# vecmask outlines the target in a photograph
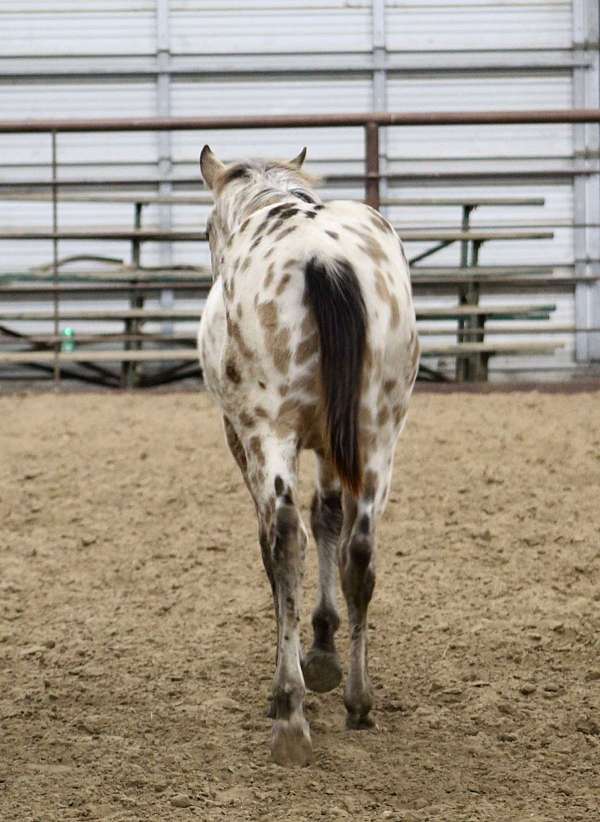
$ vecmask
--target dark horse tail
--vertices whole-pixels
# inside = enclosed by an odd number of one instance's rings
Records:
[[[359,282],[354,269],[347,261],[341,259],[324,262],[314,257],[308,261],[305,271],[305,291],[307,300],[316,321],[320,338],[321,378],[325,398],[326,428],[331,459],[339,474],[342,484],[356,497],[362,489],[363,465],[359,442],[359,422],[361,387],[367,335],[367,313]]]

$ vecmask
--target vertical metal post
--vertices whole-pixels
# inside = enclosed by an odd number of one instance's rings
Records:
[[[466,381],[469,367],[467,358],[462,358],[458,357],[456,361],[456,365],[455,372],[457,381]],[[461,232],[468,232],[470,225],[470,215],[475,206],[470,204],[464,204],[462,209]],[[461,268],[466,269],[469,264],[468,254],[469,250],[469,239],[461,240],[460,248],[461,248],[460,264]],[[459,305],[464,305],[469,303],[469,282],[465,285],[461,285],[458,290],[459,300]],[[468,321],[462,318],[458,318],[458,327],[457,342],[460,343],[472,338],[461,333],[464,328],[468,326]]]
[[[160,117],[167,117],[171,115],[171,78],[170,69],[171,65],[170,46],[170,0],[156,0],[156,44],[157,76],[157,112]],[[172,183],[167,181],[172,176],[172,136],[170,131],[159,131],[157,137],[158,159],[158,173],[160,181],[157,192],[161,195],[168,195],[172,193]],[[158,204],[160,228],[167,231],[173,228],[173,212],[171,203]],[[169,241],[159,244],[159,262],[161,266],[171,267],[173,263],[173,244]],[[164,308],[172,307],[174,303],[174,291],[166,288],[160,295],[160,305]],[[172,334],[173,329],[172,321],[162,321],[162,334]]]
[[[482,353],[474,354],[470,358],[468,379],[471,381],[487,380],[487,359]],[[471,318],[468,327],[479,331],[470,338],[475,342],[484,342],[484,329],[486,319],[484,315],[476,315]],[[467,298],[470,305],[479,306],[480,290],[480,286],[478,282],[472,281],[468,284]],[[472,246],[472,267],[477,267],[479,260],[479,253],[482,245],[482,241],[473,241]]]
[[[366,201],[372,208],[379,209],[380,204],[379,149],[379,127],[377,123],[373,122],[368,122],[365,128],[366,166],[366,184],[365,189],[366,197]]]
[[[130,336],[139,334],[139,320],[130,317],[125,319],[124,327],[125,331],[125,338],[124,347],[125,351],[140,348],[138,343],[129,339]],[[132,388],[135,384],[137,375],[137,368],[135,363],[131,361],[122,362],[121,383],[122,387]],[[141,261],[141,241],[137,237],[132,240],[131,253],[132,264],[136,272],[135,279],[129,283],[133,286],[137,280],[137,274]],[[140,231],[142,223],[143,202],[136,202],[134,208],[134,231]],[[129,309],[132,310],[143,306],[143,302],[138,295],[138,290],[132,287],[129,296]]]
[[[386,5],[385,0],[371,0],[372,26],[372,50],[373,70],[372,105],[375,112],[387,112],[387,65],[386,42]],[[384,128],[380,133],[379,138],[380,169],[384,176],[387,169],[387,160],[388,130]],[[388,193],[386,176],[380,179],[379,190],[380,197],[386,197]]]
[[[577,64],[573,70],[573,107],[598,107],[600,103],[600,57],[597,46],[600,35],[600,22],[598,4],[582,0],[573,0],[573,55]],[[597,123],[573,124],[575,161],[576,175],[573,182],[574,222],[582,226],[596,224],[600,219],[600,131]],[[596,227],[573,229],[575,273],[579,277],[599,275],[600,271],[600,235]],[[575,289],[575,323],[577,328],[596,327],[600,322],[600,284],[579,281]],[[597,334],[575,334],[575,346],[576,360],[583,363],[600,359],[600,340]]]
[[[58,288],[59,284],[58,273],[58,196],[57,163],[57,134],[54,129],[51,133],[52,184],[52,214],[53,240],[53,335],[55,339],[53,365],[53,378],[55,390],[58,390],[60,381],[60,369],[59,354],[61,346],[59,336],[59,293]]]
[[[140,242],[139,238],[135,238],[132,242],[132,263],[135,269],[139,269],[141,260],[140,246]],[[134,228],[137,232],[141,228],[142,222],[142,212],[144,204],[143,202],[136,202],[134,208]]]

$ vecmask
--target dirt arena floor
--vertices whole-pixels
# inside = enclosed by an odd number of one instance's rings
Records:
[[[398,455],[390,504],[379,531],[378,581],[371,616],[370,662],[376,697],[376,731],[346,732],[341,691],[306,698],[316,758],[312,767],[286,771],[268,761],[269,722],[264,716],[274,659],[274,617],[256,542],[253,508],[222,439],[219,420],[206,395],[17,394],[0,396],[0,819],[13,822],[79,820],[294,820],[396,820],[404,822],[556,822],[600,819],[600,394],[417,394]],[[315,557],[311,549],[308,561],[304,637],[314,595]],[[303,505],[311,491],[312,456],[303,459]],[[339,646],[347,647],[343,621]]]

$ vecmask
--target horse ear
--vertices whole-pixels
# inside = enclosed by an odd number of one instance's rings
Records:
[[[307,150],[305,146],[300,152],[294,159],[290,161],[289,165],[297,169],[301,168],[304,162],[306,156]]]
[[[200,161],[200,165],[202,176],[209,189],[213,189],[216,178],[225,170],[226,166],[214,154],[208,145],[205,145],[201,152]]]

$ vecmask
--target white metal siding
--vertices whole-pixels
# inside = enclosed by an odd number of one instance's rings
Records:
[[[371,49],[371,11],[368,3],[324,2],[291,2],[287,0],[280,2],[204,2],[200,0],[173,0],[171,7],[172,51],[180,54],[267,53],[303,53],[367,51]]]
[[[154,25],[155,5],[154,0],[2,0],[0,7],[0,30],[3,34],[0,50],[13,55],[26,55],[47,56],[78,54],[104,54],[111,55],[142,54],[154,51]]]
[[[416,51],[534,49],[561,49],[570,47],[572,40],[572,10],[570,0],[495,0],[491,3],[487,0],[419,0],[413,3],[402,0],[388,0],[386,23],[387,30],[386,45],[389,50]]]
[[[178,82],[173,85],[172,98],[172,111],[173,115],[194,114],[219,115],[325,113],[351,111],[361,112],[370,109],[371,91],[370,82],[367,78],[345,79],[339,77],[318,79],[286,77],[269,80],[257,79],[243,81],[238,78],[226,82],[216,79],[192,82]],[[304,143],[309,146],[311,160],[354,160],[362,155],[363,135],[362,128],[350,129],[290,129],[212,132],[205,135],[188,132],[179,132],[173,135],[174,159],[178,162],[196,162],[201,140],[210,140],[215,150],[226,159],[248,156],[295,156]]]
[[[569,108],[572,101],[572,83],[570,75],[565,72],[551,76],[540,74],[522,76],[494,73],[479,77],[467,73],[447,77],[431,76],[410,77],[392,76],[388,84],[388,104],[391,111],[515,110]],[[389,152],[391,157],[398,155],[417,160],[425,158],[433,160],[450,159],[479,160],[483,158],[507,158],[520,157],[551,159],[571,159],[573,150],[572,125],[493,125],[489,126],[459,126],[431,128],[391,129]]]
[[[376,25],[370,0],[169,0],[169,28],[160,34],[156,0],[1,0],[0,7],[0,118],[144,116],[167,111],[174,115],[322,113],[372,110],[378,98],[392,111],[564,108],[573,106],[575,72],[585,72],[588,58],[572,48],[586,37],[573,27],[574,10],[584,8],[584,0],[386,0],[382,26]],[[396,176],[387,185],[388,195],[425,196],[495,195],[544,196],[545,207],[477,209],[472,216],[473,226],[498,228],[541,221],[558,223],[553,240],[485,243],[481,252],[482,264],[574,264],[573,181],[575,136],[570,126],[530,126],[391,128],[382,133],[383,168]],[[198,153],[206,141],[226,160],[251,155],[291,157],[305,144],[309,146],[309,167],[321,173],[360,173],[363,168],[363,130],[359,128],[192,132],[175,132],[171,137],[172,177],[199,180]],[[159,171],[159,135],[143,133],[59,135],[59,178],[157,178]],[[50,140],[47,135],[0,135],[0,179],[49,179]],[[59,213],[61,226],[132,225],[133,206],[63,204]],[[459,228],[459,208],[394,207],[386,210],[398,225]],[[51,209],[47,203],[3,203],[0,192],[1,226],[50,225]],[[2,261],[21,268],[50,261],[50,243],[4,243]],[[60,256],[93,250],[129,259],[129,244],[61,243]],[[180,206],[171,211],[172,227],[203,226],[208,208]],[[571,322],[575,316],[573,296],[563,290],[542,298],[559,306],[552,322]],[[207,262],[207,246],[185,243],[173,247],[174,262]],[[187,71],[160,82],[169,95],[161,99],[157,80],[159,40],[165,49],[159,65]],[[548,177],[512,182],[499,175],[513,170],[547,172]],[[363,187],[350,183],[327,195],[360,197]],[[430,259],[432,263],[458,262],[457,245]],[[144,212],[145,225],[159,225],[165,211],[152,207]],[[566,365],[573,363],[573,338],[566,338],[567,347],[557,360]],[[144,262],[157,262],[157,245],[144,247]],[[442,174],[415,184],[409,175]],[[512,367],[513,359],[495,360],[495,366]],[[531,301],[532,294],[519,294],[513,299]],[[410,244],[411,256],[426,246]],[[475,173],[487,174],[483,182],[468,176]],[[459,179],[451,184],[442,176],[450,173]],[[484,293],[484,300],[495,301],[498,295]]]

